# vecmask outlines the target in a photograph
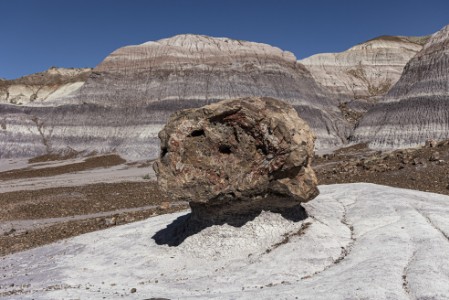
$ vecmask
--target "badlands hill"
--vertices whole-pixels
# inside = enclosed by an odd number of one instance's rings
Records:
[[[74,97],[75,101],[117,107],[137,106],[151,108],[155,113],[149,117],[156,123],[165,123],[169,114],[183,108],[196,107],[221,100],[255,96],[270,97],[286,101],[292,104],[304,119],[313,127],[318,138],[319,148],[340,145],[344,141],[346,132],[345,124],[338,109],[325,90],[313,80],[310,74],[296,59],[292,53],[265,44],[229,39],[187,34],[134,46],[130,46],[118,49],[109,56],[93,71],[93,75]]]
[[[421,144],[428,138],[447,138],[444,102],[447,87],[445,28],[426,44],[428,38],[383,36],[355,46],[341,53],[318,54],[298,62],[292,53],[265,44],[188,34],[118,49],[110,55],[92,71],[55,69],[14,80],[0,80],[0,158],[38,155],[70,149],[89,152],[107,152],[116,151],[128,159],[155,158],[159,151],[158,134],[171,113],[179,109],[195,107],[225,99],[257,96],[270,97],[286,101],[293,105],[303,119],[307,121],[317,136],[316,149],[328,151],[343,146],[349,138],[356,142],[369,142],[376,147],[411,146]],[[366,111],[381,101],[363,120],[359,121]],[[403,77],[396,85],[406,64]],[[350,132],[357,125],[355,133]]]
[[[367,141],[372,148],[392,148],[416,146],[423,143],[428,139],[442,140],[449,138],[449,25],[433,35],[420,52],[408,62],[400,79],[388,93],[385,97],[362,118],[355,131],[353,139],[356,142]]]
[[[341,53],[324,53],[311,56],[300,61],[311,73],[314,79],[334,93],[348,99],[367,99],[379,96],[385,94],[399,79],[406,64],[416,53],[420,51],[427,38],[421,38],[389,36],[381,36],[355,46]]]
[[[329,53],[317,54],[299,61],[311,72],[314,79],[329,90],[340,103],[340,107],[350,121],[354,122],[382,96],[386,94],[399,79],[406,64],[416,53],[420,51],[429,37],[382,36],[355,46],[341,53]]]
[[[345,143],[349,128],[335,102],[330,99],[328,92],[315,82],[307,69],[297,61],[293,54],[265,44],[195,35],[180,35],[171,38],[118,49],[93,70],[85,84],[73,94],[46,102],[48,106],[35,108],[12,106],[4,106],[1,110],[0,121],[2,125],[0,132],[4,137],[0,141],[0,157],[33,156],[70,147],[78,151],[87,149],[91,151],[104,152],[116,151],[129,158],[156,158],[159,149],[157,134],[172,112],[183,108],[196,107],[224,99],[252,96],[264,96],[284,100],[292,104],[313,129],[318,139],[316,144],[318,149],[340,146]]]
[[[42,102],[53,100],[69,95],[81,87],[90,75],[92,69],[88,68],[60,68],[53,67],[43,72],[37,73],[12,80],[4,80],[0,79],[0,103],[5,103],[21,105],[38,104]]]

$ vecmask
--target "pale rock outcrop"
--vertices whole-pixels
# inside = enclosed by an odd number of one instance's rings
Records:
[[[416,53],[422,49],[422,45],[427,41],[428,37],[382,36],[360,44],[340,53],[327,53],[317,54],[299,61],[310,71],[314,79],[329,90],[342,105],[340,109],[354,122],[383,95],[398,81],[406,64]]]
[[[29,75],[13,80],[0,80],[0,103],[4,103],[22,105],[38,105],[44,102],[61,98],[73,93],[81,87],[90,75],[92,69],[88,68],[59,68],[53,67],[45,71]]]
[[[172,115],[164,128],[159,134],[161,141],[161,156],[154,166],[158,179],[158,184],[172,199],[189,201],[194,219],[214,224],[236,216],[245,216],[254,212],[259,213],[263,210],[287,211],[303,202],[307,202],[318,195],[317,180],[314,172],[311,167],[315,139],[308,125],[298,117],[297,112],[289,105],[284,102],[270,98],[241,98],[232,100],[226,100],[199,108],[183,110]]]
[[[399,79],[406,64],[414,55],[422,49],[422,44],[428,39],[424,37],[420,39],[407,37],[393,36],[382,36],[360,44],[340,53],[327,53],[317,54],[299,61],[311,72],[315,80],[327,88],[334,94],[344,96],[341,98],[356,99],[366,99],[385,94]]]
[[[157,134],[171,113],[180,109],[198,107],[225,99],[255,96],[270,97],[286,101],[295,107],[299,114],[310,126],[317,137],[316,145],[317,149],[336,147],[346,142],[346,138],[349,134],[348,125],[335,103],[329,99],[328,92],[315,82],[305,67],[297,62],[293,54],[265,44],[195,35],[181,35],[166,39],[122,48],[115,51],[93,70],[89,78],[83,86],[71,95],[45,102],[48,107],[30,110],[26,108],[1,108],[5,113],[0,114],[0,118],[7,128],[0,131],[7,139],[0,139],[0,157],[23,155],[39,155],[46,146],[42,144],[33,149],[25,150],[22,144],[39,138],[38,131],[31,120],[37,118],[46,132],[46,138],[53,150],[68,146],[79,151],[88,149],[100,152],[115,151],[128,158],[157,158],[159,148]]]
[[[228,225],[212,226],[187,239],[177,247],[160,246],[149,237],[183,218],[188,212],[160,215],[145,220],[90,233],[3,257],[0,261],[0,290],[3,299],[114,299],[123,294],[125,298],[132,298],[128,291],[137,286],[136,299],[146,299],[150,296],[171,299],[299,299],[304,300],[393,299],[398,300],[421,299],[449,299],[449,196],[363,183],[322,186],[318,186],[321,194],[312,201],[303,204],[309,215],[307,219],[297,222],[289,220],[276,213],[263,212],[253,220],[240,227]]]
[[[424,144],[429,139],[440,140],[449,138],[449,25],[434,34],[420,52],[405,66],[404,71],[400,79],[384,98],[363,117],[355,131],[353,138],[354,142],[368,141],[373,148],[387,148],[410,147]]]

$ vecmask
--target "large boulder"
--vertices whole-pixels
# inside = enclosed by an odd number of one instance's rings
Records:
[[[318,195],[317,180],[314,172],[311,167],[315,138],[309,127],[289,104],[275,99],[255,97],[221,101],[201,108],[182,110],[172,115],[164,129],[159,134],[161,145],[161,154],[159,159],[154,165],[160,187],[174,200],[186,200],[190,202],[193,218],[214,222],[219,222],[231,215],[240,215],[263,210],[279,211],[288,210],[302,202],[307,202]]]

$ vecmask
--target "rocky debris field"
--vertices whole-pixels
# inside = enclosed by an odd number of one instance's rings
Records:
[[[77,235],[139,220],[152,216],[180,210],[188,207],[188,202],[177,202],[167,198],[159,189],[151,172],[152,162],[121,162],[121,158],[113,155],[84,159],[61,161],[40,161],[25,167],[0,172],[0,207],[0,256],[32,248]],[[366,182],[449,195],[449,141],[431,142],[422,147],[385,152],[372,150],[361,144],[340,149],[331,154],[316,156],[313,165],[320,184]],[[20,185],[10,192],[3,192],[16,182],[23,180],[29,181],[36,180],[36,186],[21,189]],[[129,171],[115,181],[109,183],[107,179],[117,173]],[[94,181],[92,176],[101,168],[103,176]],[[32,174],[39,174],[39,169],[43,170],[42,177],[26,178]],[[90,185],[84,178],[92,178]],[[48,186],[48,181],[54,181],[54,185]],[[13,179],[9,180],[5,174],[10,174]],[[68,173],[61,175],[64,169]],[[84,180],[75,181],[78,177]],[[45,184],[39,185],[40,180]]]
[[[116,170],[112,166],[121,165],[125,168],[133,168],[143,174],[140,181],[133,182],[98,183],[5,192],[0,189],[0,224],[0,256],[42,245],[84,233],[139,220],[156,215],[175,211],[187,207],[187,203],[181,202],[173,203],[160,192],[155,182],[144,178],[149,178],[150,163],[146,162],[127,163],[117,155],[107,155],[59,165],[64,162],[52,162],[33,164],[28,167],[4,172],[0,172],[0,188],[20,179],[38,176],[35,180],[50,180],[59,176],[63,173],[69,173],[73,176],[89,176],[86,170],[93,171],[97,168],[110,169],[111,177]]]
[[[78,298],[99,299],[130,296],[144,299],[153,297],[205,299],[250,298],[346,299],[355,296],[372,299],[447,298],[447,255],[449,202],[446,196],[365,184],[319,185],[320,196],[304,205],[306,213],[301,220],[291,220],[273,212],[265,212],[237,226],[227,224],[202,228],[196,234],[187,236],[176,248],[157,240],[186,218],[188,203],[174,201],[165,197],[156,184],[150,161],[121,163],[116,156],[89,158],[90,163],[82,171],[79,164],[86,163],[86,159],[38,162],[30,164],[9,162],[10,166],[2,169],[24,179],[0,180],[0,189],[20,180],[64,180],[66,175],[67,187],[56,181],[52,187],[0,192],[0,297],[6,299],[29,298]],[[316,156],[313,167],[321,184],[363,181],[447,194],[449,150],[449,141],[429,142],[423,147],[385,152],[372,150],[360,144],[338,150],[331,154]],[[68,185],[77,177],[90,177],[101,168],[103,181],[117,172],[132,171],[130,177],[118,177],[116,182],[97,182]],[[26,170],[47,170],[43,177],[26,178]],[[68,173],[62,175],[48,170],[65,166]],[[430,271],[423,274],[423,268]]]
[[[401,149],[389,152],[375,151],[366,147],[366,144],[359,144],[344,148],[338,150],[332,154],[316,156],[314,163],[314,168],[318,177],[320,184],[349,183],[358,182],[367,182],[410,189],[432,192],[449,195],[449,140],[438,142],[430,141],[421,147],[405,149]]]

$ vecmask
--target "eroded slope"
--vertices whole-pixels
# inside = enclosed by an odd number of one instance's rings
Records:
[[[442,140],[449,138],[449,26],[446,27],[434,34],[420,52],[405,66],[404,71],[400,79],[384,98],[363,117],[355,131],[353,140],[359,142],[368,142],[372,148],[392,148],[416,146],[423,143],[428,139]]]
[[[12,80],[0,80],[0,103],[5,103],[21,105],[36,105],[48,101],[64,97],[73,93],[81,87],[90,75],[92,69],[88,68],[75,68],[73,69],[52,67],[44,72],[33,74]]]
[[[299,61],[309,70],[316,81],[331,91],[349,121],[356,122],[363,114],[370,107],[377,101],[379,97],[385,95],[399,79],[406,64],[414,55],[422,49],[422,45],[427,41],[428,37],[419,38],[394,36],[382,36],[360,44],[340,53],[329,53],[317,54]]]
[[[170,114],[180,109],[191,107],[197,107],[224,99],[252,96],[267,96],[286,101],[292,104],[303,119],[307,121],[318,137],[316,144],[318,149],[336,147],[346,142],[348,127],[335,103],[329,99],[327,92],[318,85],[304,66],[298,63],[293,54],[265,44],[194,35],[180,35],[171,38],[118,49],[109,56],[94,70],[85,84],[72,95],[46,102],[53,107],[32,108],[13,106],[1,106],[0,125],[0,157],[28,156],[39,155],[69,147],[77,151],[88,150],[100,152],[115,151],[128,158],[155,158],[159,151],[157,135]]]

